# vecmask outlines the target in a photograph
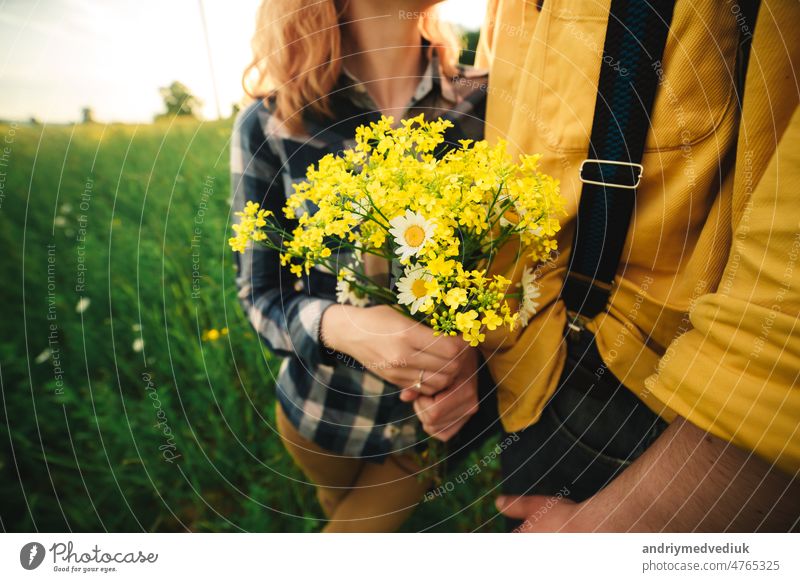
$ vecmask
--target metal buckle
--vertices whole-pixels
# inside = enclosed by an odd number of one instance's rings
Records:
[[[568,322],[567,320],[568,338],[572,340],[578,340],[585,329],[588,322],[587,318],[580,314],[569,311],[567,312]]]
[[[582,163],[579,169],[579,178],[582,183],[608,187],[612,187],[624,189],[635,189],[639,186],[644,169],[642,164],[636,163],[595,159],[585,159]],[[638,174],[636,178],[636,183],[632,185],[626,184],[619,184],[590,180],[583,177],[584,168],[587,163],[604,164],[610,165],[623,166],[638,169]]]

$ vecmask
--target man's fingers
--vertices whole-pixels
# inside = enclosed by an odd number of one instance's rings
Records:
[[[449,429],[453,424],[467,419],[478,410],[477,389],[468,381],[438,393],[434,396],[421,395],[413,399],[415,412],[419,418],[428,434],[433,434],[437,432]],[[411,396],[400,396],[406,401],[410,401],[405,399]]]
[[[420,395],[413,401],[413,407],[415,412],[423,425],[427,424],[431,424],[430,419],[430,408],[434,402],[433,398],[428,396]]]
[[[433,398],[420,395],[414,402],[414,409],[422,424],[423,430],[431,436],[439,440],[446,441],[453,437],[463,426],[475,412],[476,407],[467,400],[460,402],[452,407],[443,408],[442,403]]]
[[[420,392],[414,389],[410,388],[406,388],[401,390],[400,395],[400,400],[403,402],[412,402],[420,396]]]
[[[464,415],[470,407],[470,403],[459,397],[459,395],[452,393],[449,390],[438,394],[434,397],[426,396],[420,396],[414,400],[414,409],[421,422],[432,427],[444,428]]]
[[[431,432],[429,433],[432,438],[439,440],[443,442],[447,442],[459,432],[468,419],[466,416],[459,420],[442,429],[443,428],[432,428]]]
[[[498,497],[495,503],[498,511],[508,517],[516,519],[526,519],[540,510],[546,505],[549,499],[547,496],[534,495],[532,496],[507,496],[503,495]]]

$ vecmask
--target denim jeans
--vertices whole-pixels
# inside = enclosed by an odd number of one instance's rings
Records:
[[[599,491],[647,449],[666,427],[666,423],[648,408],[608,370],[597,351],[592,334],[584,330],[579,337],[568,339],[568,358],[556,392],[546,406],[539,422],[511,436],[517,438],[501,455],[504,493],[515,495],[559,495],[577,501],[582,501]]]

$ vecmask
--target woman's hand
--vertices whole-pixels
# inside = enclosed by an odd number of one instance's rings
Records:
[[[432,396],[416,395],[413,405],[415,412],[420,420],[423,430],[433,438],[446,442],[456,435],[466,423],[479,409],[478,386],[478,358],[476,349],[469,349],[466,357],[459,367],[459,371],[451,387]]]
[[[334,305],[325,310],[320,327],[320,338],[326,347],[349,355],[381,378],[404,389],[402,399],[408,401],[413,400],[418,394],[431,395],[451,387],[456,380],[463,363],[473,356],[471,348],[459,337],[435,336],[432,329],[401,314],[388,306],[379,306],[364,308],[345,305]]]

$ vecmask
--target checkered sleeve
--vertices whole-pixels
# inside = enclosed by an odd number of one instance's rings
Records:
[[[330,359],[319,338],[319,328],[323,312],[333,301],[313,296],[297,288],[298,278],[280,264],[280,257],[278,251],[251,245],[245,253],[235,255],[238,272],[236,279],[239,300],[249,321],[271,351],[282,357],[296,356],[312,369]],[[235,123],[231,145],[232,204],[234,212],[240,211],[248,201],[253,201],[272,211],[285,230],[293,228],[293,222],[285,218],[282,209],[286,201],[279,158],[271,149],[263,129],[265,116],[269,114],[259,102],[241,111]]]

